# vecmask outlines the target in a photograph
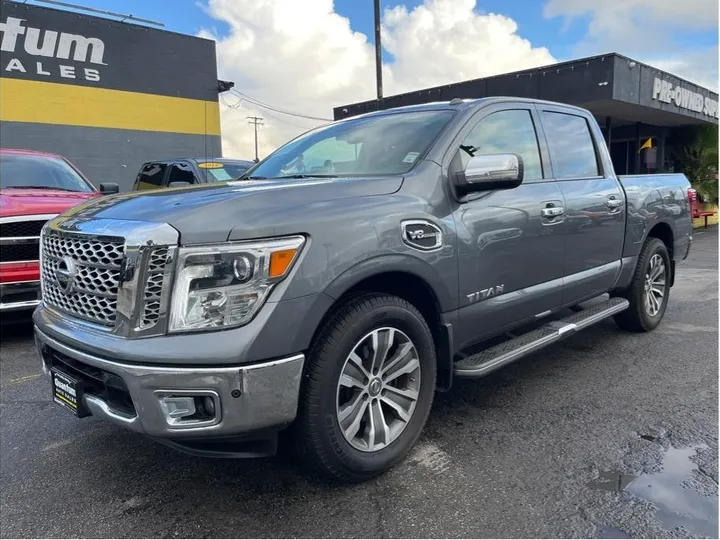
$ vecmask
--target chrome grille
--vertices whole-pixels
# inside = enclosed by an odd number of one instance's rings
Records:
[[[113,326],[116,318],[117,300],[121,266],[124,254],[124,239],[115,237],[100,240],[82,235],[57,235],[50,231],[42,239],[42,296],[44,302],[68,313],[107,326]],[[58,265],[64,257],[69,257],[76,263],[76,273],[74,279],[74,290],[68,294],[62,291],[57,284],[56,275]]]
[[[151,251],[148,260],[146,278],[143,293],[143,311],[141,319],[141,327],[146,328],[156,324],[160,316],[162,288],[169,250],[166,246]]]

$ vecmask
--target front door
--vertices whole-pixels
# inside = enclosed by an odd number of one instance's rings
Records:
[[[537,114],[530,104],[499,104],[479,111],[477,121],[469,127],[461,137],[450,165],[450,173],[463,169],[472,155],[514,153],[522,158],[524,168],[523,183],[518,188],[470,194],[459,201],[454,211],[459,243],[459,296],[463,304],[459,311],[458,346],[463,347],[472,341],[499,333],[523,320],[533,320],[560,305],[563,272],[565,219],[562,210],[564,206],[563,196],[557,182],[546,173],[536,129]]]
[[[565,201],[567,235],[565,269],[565,281],[563,291],[565,304],[577,302],[602,294],[612,287],[619,273],[624,241],[626,212],[624,191],[611,168],[603,166],[600,152],[604,149],[599,130],[593,131],[587,117],[550,106],[537,105],[539,110],[549,149],[553,173],[562,191]]]

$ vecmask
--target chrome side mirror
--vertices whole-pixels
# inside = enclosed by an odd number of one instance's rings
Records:
[[[458,186],[463,193],[471,192],[514,188],[520,185],[523,179],[523,165],[522,158],[515,154],[493,154],[489,155],[478,155],[471,158],[466,167],[464,172],[459,175]]]

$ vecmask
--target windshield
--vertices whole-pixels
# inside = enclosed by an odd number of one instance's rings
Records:
[[[237,179],[239,177],[253,165],[253,163],[246,164],[224,163],[200,163],[199,167],[206,170],[208,181],[225,181]]]
[[[83,178],[66,162],[58,157],[16,154],[0,154],[0,188],[4,189],[11,188],[38,189],[42,188],[78,192],[92,192],[93,190]]]
[[[353,176],[399,174],[406,173],[427,150],[453,116],[453,111],[442,110],[399,113],[355,119],[332,124],[307,133],[281,147],[251,171],[250,178],[273,178],[315,176]]]

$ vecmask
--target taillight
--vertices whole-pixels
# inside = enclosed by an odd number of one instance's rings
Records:
[[[692,188],[688,188],[687,190],[688,198],[689,201],[697,201],[697,192],[696,190]]]

